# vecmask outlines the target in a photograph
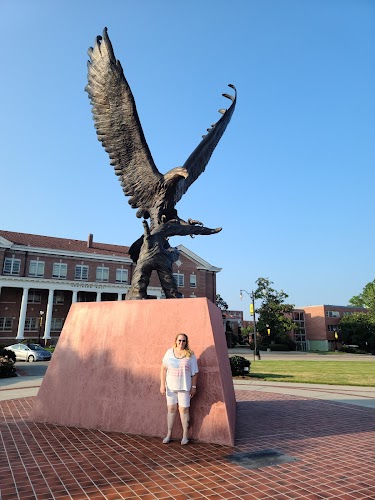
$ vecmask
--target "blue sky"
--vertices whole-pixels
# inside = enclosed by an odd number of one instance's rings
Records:
[[[142,226],[125,199],[105,152],[96,138],[88,98],[85,92],[87,51],[106,25],[117,57],[121,62],[134,95],[144,132],[155,162],[161,172],[183,164],[210,125],[220,117],[216,110],[228,104],[221,94],[228,91],[227,83],[236,84],[239,101],[232,119],[207,168],[177,206],[180,217],[200,219],[207,227],[224,227],[219,235],[172,239],[172,245],[182,244],[214,265],[223,268],[217,279],[218,291],[233,309],[243,309],[248,318],[248,298],[239,301],[239,289],[252,290],[258,277],[269,277],[277,289],[283,289],[296,306],[319,304],[344,304],[374,278],[375,57],[375,1],[366,0],[199,0],[89,1],[1,0],[2,63],[1,160],[0,228],[8,230],[82,239],[92,232],[96,241],[129,245],[142,233]]]

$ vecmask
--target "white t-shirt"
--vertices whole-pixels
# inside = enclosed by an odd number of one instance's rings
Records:
[[[191,379],[198,371],[197,359],[193,353],[191,357],[177,358],[174,354],[173,348],[170,348],[164,355],[162,363],[167,369],[166,384],[169,389],[173,391],[190,391],[191,387]]]

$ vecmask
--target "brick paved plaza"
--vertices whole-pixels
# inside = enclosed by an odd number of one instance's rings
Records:
[[[177,441],[165,446],[158,439],[32,423],[27,420],[34,397],[1,401],[0,487],[2,500],[25,499],[113,499],[135,498],[148,499],[276,499],[375,499],[375,410],[357,405],[263,391],[250,387],[236,391],[238,421],[235,448],[195,443],[182,447]],[[264,466],[255,459],[263,454],[286,459],[286,463]],[[249,458],[241,464],[232,460],[233,455],[239,457]],[[146,411],[145,418],[153,418]]]

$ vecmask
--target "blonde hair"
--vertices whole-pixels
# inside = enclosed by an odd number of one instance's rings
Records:
[[[185,337],[186,341],[185,347],[184,352],[185,350],[185,355],[188,359],[189,358],[195,353],[189,348],[189,342],[187,334],[183,333],[180,333],[176,335],[173,348],[177,347],[177,340],[180,335],[182,335]]]

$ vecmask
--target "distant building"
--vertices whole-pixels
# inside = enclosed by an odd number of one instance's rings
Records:
[[[228,347],[233,347],[235,344],[240,343],[240,328],[243,324],[243,311],[227,310],[223,310],[222,314],[225,334]]]
[[[44,338],[47,342],[57,340],[72,303],[87,301],[112,301],[123,300],[130,286],[133,271],[135,266],[128,253],[128,247],[95,242],[91,233],[85,241],[13,232],[0,230],[0,344],[4,345],[28,338]],[[221,269],[212,265],[180,244],[178,247],[180,254],[179,260],[174,264],[174,273],[179,290],[185,298],[206,297],[214,303],[216,295],[216,275]],[[165,298],[155,271],[151,278],[148,293],[156,299]]]
[[[318,305],[316,306],[305,306],[293,310],[288,316],[297,324],[299,328],[289,333],[290,338],[296,343],[296,350],[327,351],[334,350],[342,345],[340,338],[340,321],[344,316],[358,312],[367,312],[368,309],[348,306],[326,305]]]
[[[358,312],[366,313],[367,309],[358,307],[331,305],[317,305],[315,306],[306,306],[293,310],[293,319],[298,323],[299,320],[302,328],[302,335],[298,331],[294,333],[296,343],[300,342],[302,348],[304,344],[308,350],[327,351],[333,350],[342,345],[340,338],[339,327],[341,319],[345,316]],[[294,315],[299,316],[298,322],[294,318]],[[301,312],[304,313],[302,317]]]

